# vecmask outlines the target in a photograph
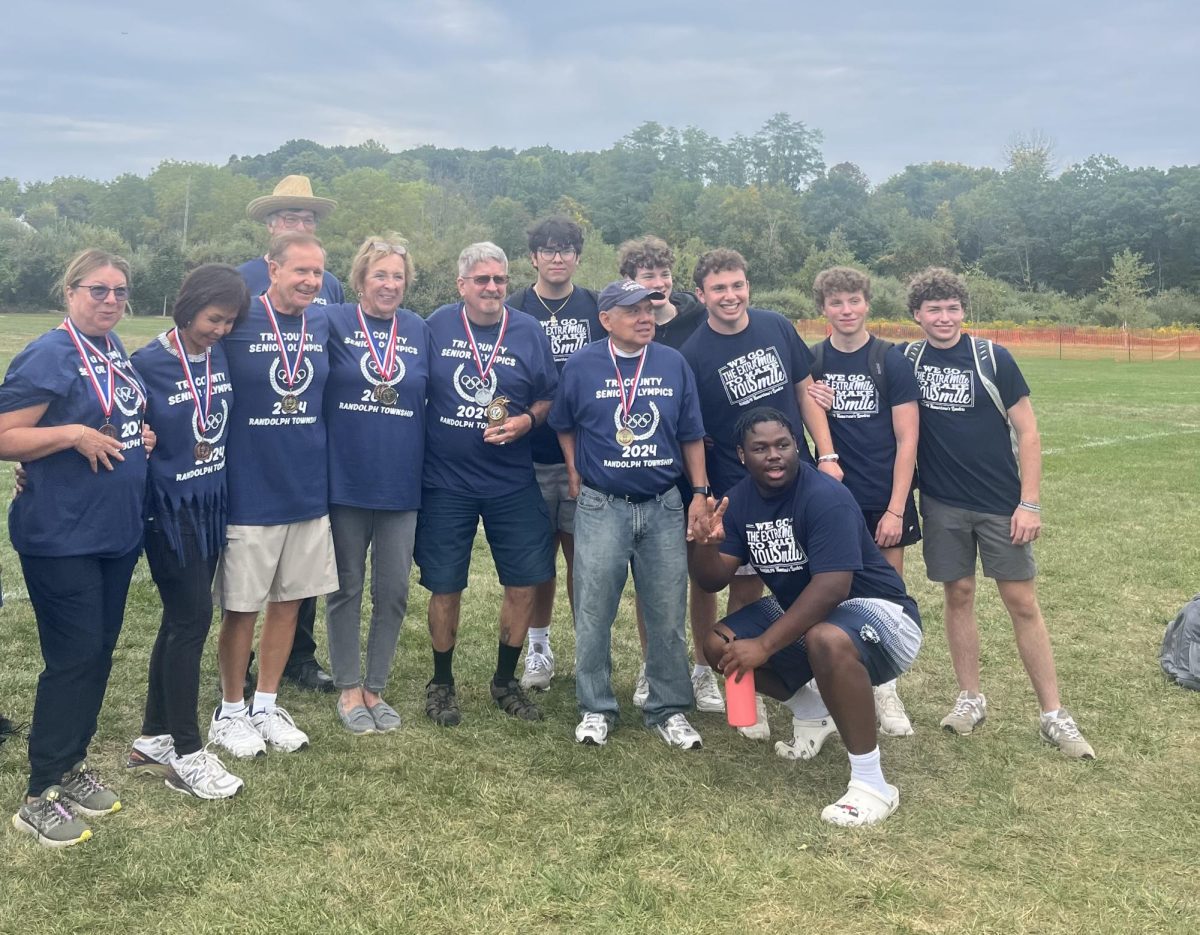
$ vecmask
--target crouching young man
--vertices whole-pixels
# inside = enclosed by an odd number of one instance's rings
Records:
[[[887,819],[899,805],[899,790],[884,779],[876,737],[876,715],[872,687],[895,678],[911,666],[923,640],[916,602],[905,591],[903,581],[880,553],[849,490],[801,460],[794,427],[780,411],[759,407],[744,414],[736,427],[737,455],[749,472],[714,509],[711,520],[694,528],[693,573],[698,584],[713,592],[725,586],[741,564],[749,561],[775,597],[763,598],[722,619],[708,637],[705,648],[709,662],[729,679],[753,671],[756,691],[782,701],[802,720],[811,701],[803,686],[814,679],[849,754],[851,777],[846,794],[822,811],[823,820],[839,826],[864,826]]]

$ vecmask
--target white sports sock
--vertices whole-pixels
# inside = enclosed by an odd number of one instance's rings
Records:
[[[711,671],[711,667],[706,665],[697,664],[694,665],[692,676],[693,679]]]
[[[848,754],[851,770],[851,780],[857,780],[885,795],[889,794],[886,781],[881,770],[879,748],[875,747],[871,752],[864,754]]]
[[[226,718],[246,713],[247,707],[244,700],[233,702],[222,700],[220,718]]]
[[[549,638],[550,626],[540,628],[536,628],[530,627],[527,632],[527,638],[529,646],[532,647],[536,644],[542,645],[543,647],[549,643]]]
[[[256,691],[250,709],[252,714],[273,712],[276,706],[277,693],[269,693]]]
[[[792,712],[794,718],[804,720],[820,720],[830,715],[817,686],[814,679],[802,686],[793,696],[782,703]]]
[[[1058,717],[1061,709],[1056,709],[1052,711],[1043,711],[1040,716],[1044,719],[1053,719]]]

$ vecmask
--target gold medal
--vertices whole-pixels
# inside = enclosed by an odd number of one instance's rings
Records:
[[[299,408],[299,404],[296,395],[289,393],[282,396],[281,408],[284,413],[291,414],[297,412]]]
[[[628,427],[623,425],[616,433],[616,440],[618,444],[624,447],[634,444],[635,438],[635,433]]]
[[[386,384],[377,384],[373,391],[373,398],[378,402],[386,406],[392,406],[397,401],[398,395],[394,388]]]
[[[108,438],[115,439],[118,437],[118,431],[116,427],[110,423],[106,423],[97,430],[103,435]]]
[[[490,428],[502,425],[507,419],[509,415],[508,409],[509,401],[505,396],[500,396],[492,400],[486,409],[486,416],[488,420],[488,427]]]
[[[213,450],[212,444],[207,441],[203,440],[196,443],[194,447],[194,456],[196,461],[206,462],[211,458]]]

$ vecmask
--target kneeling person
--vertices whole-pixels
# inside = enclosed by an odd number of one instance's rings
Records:
[[[684,505],[675,481],[685,467],[693,488],[687,520],[704,520],[707,509],[702,423],[694,376],[678,351],[653,343],[655,328],[652,300],[664,296],[625,279],[606,286],[599,298],[600,320],[610,339],[585,346],[567,360],[549,422],[558,434],[566,462],[570,493],[576,500],[575,628],[576,632],[576,688],[581,717],[576,733],[577,742],[603,745],[619,711],[611,682],[611,631],[630,564],[645,620],[647,636],[646,659],[649,694],[643,709],[644,719],[668,744],[686,749],[700,748],[702,740],[683,714],[694,705],[684,633],[687,575]]]
[[[716,508],[709,524],[696,526],[693,568],[699,585],[714,592],[725,586],[741,564],[749,561],[773,594],[721,620],[706,642],[707,659],[729,678],[753,670],[757,691],[783,701],[800,718],[797,706],[809,703],[801,689],[814,678],[849,753],[851,777],[846,795],[822,811],[824,821],[843,826],[871,825],[888,817],[899,805],[899,790],[883,778],[875,734],[875,706],[871,687],[893,679],[911,666],[923,639],[917,606],[872,539],[855,499],[841,484],[800,461],[795,430],[779,411],[762,407],[746,413],[737,425],[738,454],[749,473]],[[812,738],[818,746],[825,736]]]

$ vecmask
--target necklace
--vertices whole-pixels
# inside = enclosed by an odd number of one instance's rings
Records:
[[[547,302],[537,291],[535,287],[530,287],[540,303],[550,316],[550,322],[557,325],[557,314],[562,311],[565,306],[570,300],[574,291],[574,285],[573,282],[567,296],[558,304],[557,308],[551,308]]]

